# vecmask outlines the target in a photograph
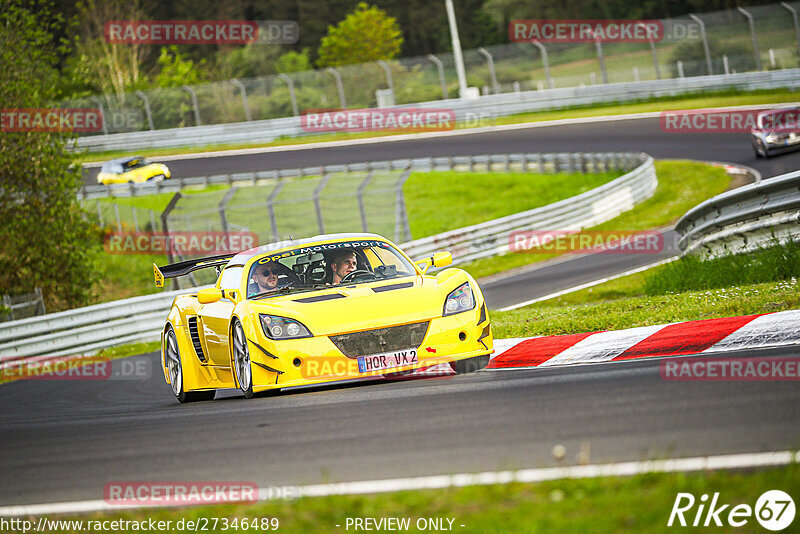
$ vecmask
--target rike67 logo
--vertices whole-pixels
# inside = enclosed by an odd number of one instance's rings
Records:
[[[794,500],[788,494],[780,490],[770,490],[763,493],[757,500],[754,508],[747,504],[723,504],[720,500],[720,493],[715,491],[709,502],[709,494],[703,494],[698,500],[692,493],[678,493],[668,520],[667,526],[698,527],[721,526],[741,527],[747,525],[755,517],[756,521],[764,528],[771,531],[782,531],[792,524],[796,511]]]

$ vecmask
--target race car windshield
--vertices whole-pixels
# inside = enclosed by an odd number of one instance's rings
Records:
[[[328,243],[310,247],[303,247],[279,253],[266,254],[253,264],[248,274],[248,298],[264,298],[288,293],[312,291],[340,285],[353,285],[414,275],[416,271],[412,265],[391,245],[382,241],[371,240]]]
[[[126,170],[131,170],[142,167],[146,166],[150,163],[143,158],[137,158],[139,159],[132,160],[123,164]]]

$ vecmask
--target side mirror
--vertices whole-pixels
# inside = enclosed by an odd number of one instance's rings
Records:
[[[222,290],[215,288],[206,288],[198,291],[197,297],[199,302],[202,304],[207,304],[216,302],[222,299]]]
[[[452,263],[452,254],[449,252],[438,252],[429,257],[428,257],[416,262],[416,265],[421,269],[424,275],[430,267],[444,267]]]

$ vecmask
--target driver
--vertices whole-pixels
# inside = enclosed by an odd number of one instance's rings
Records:
[[[351,250],[338,250],[333,255],[330,261],[330,265],[332,273],[332,283],[336,285],[340,284],[342,279],[348,274],[356,270],[357,268],[357,262],[355,252]]]
[[[278,285],[278,276],[280,272],[280,267],[275,261],[271,261],[257,266],[255,272],[254,279],[258,287],[258,293],[269,292],[277,289]]]

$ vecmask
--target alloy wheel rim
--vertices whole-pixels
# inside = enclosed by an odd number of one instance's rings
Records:
[[[168,371],[173,392],[176,396],[180,395],[182,387],[182,381],[181,364],[174,331],[170,330],[167,335],[167,341],[165,351],[167,357]]]
[[[244,334],[240,323],[236,323],[234,330],[234,337],[233,341],[234,345],[235,364],[238,382],[242,391],[246,391],[250,388],[251,378],[250,359]]]

